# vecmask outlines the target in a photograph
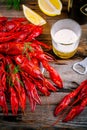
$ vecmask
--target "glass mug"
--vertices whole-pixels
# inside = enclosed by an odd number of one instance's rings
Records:
[[[67,59],[73,56],[77,51],[77,50],[81,36],[82,30],[81,31],[81,26],[75,21],[71,19],[62,19],[60,20],[53,24],[53,25],[51,29],[51,36],[52,40],[53,52],[59,57],[65,59]]]

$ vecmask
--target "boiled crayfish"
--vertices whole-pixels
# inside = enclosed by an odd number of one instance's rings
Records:
[[[28,97],[31,108],[31,111],[34,111],[36,107],[36,104],[41,104],[41,100],[38,91],[47,96],[50,95],[51,90],[52,91],[57,91],[57,89],[59,89],[63,87],[63,85],[62,80],[60,76],[53,67],[49,65],[49,61],[54,60],[51,56],[46,54],[41,47],[42,46],[48,49],[50,49],[51,48],[42,42],[40,42],[35,38],[38,37],[42,32],[42,26],[38,26],[30,24],[25,18],[14,18],[10,20],[8,18],[4,17],[0,17],[0,105],[2,109],[5,114],[9,114],[8,113],[7,101],[9,101],[11,105],[13,115],[16,115],[18,111],[19,106],[23,112],[25,112],[24,111],[26,107],[26,96]],[[40,64],[42,64],[44,68],[48,71],[51,79],[56,85],[58,87],[53,86],[51,82],[41,73]]]
[[[61,115],[65,115],[67,112],[66,111],[68,107],[70,109],[68,110],[69,112],[66,116],[62,121],[65,122],[73,120],[74,118],[82,112],[87,104],[87,80],[86,80],[84,81],[73,91],[67,95],[61,100],[63,101],[60,101],[60,102],[55,109],[54,114],[56,116],[61,113]]]

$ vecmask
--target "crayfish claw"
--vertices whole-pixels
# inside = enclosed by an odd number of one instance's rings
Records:
[[[62,122],[72,121],[71,120],[73,119],[83,111],[84,107],[79,105],[75,107],[74,107],[65,118],[65,119],[62,120]]]
[[[70,96],[68,95],[66,95],[58,105],[55,109],[54,114],[56,116],[61,112],[70,104],[71,100]]]

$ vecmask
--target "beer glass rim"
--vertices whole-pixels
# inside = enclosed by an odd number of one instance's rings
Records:
[[[53,31],[56,29],[58,31],[62,29],[64,29],[64,25],[62,23],[68,22],[67,23],[67,27],[68,26],[72,26],[70,25],[68,25],[70,23],[74,24],[75,28],[78,27],[79,28],[79,32],[78,39],[81,37],[82,31],[80,24],[76,21],[72,19],[68,18],[64,18],[66,19],[61,19],[54,23],[51,28],[51,36],[54,41],[55,41],[55,37]],[[59,26],[58,24],[61,24],[61,29],[58,30]],[[58,25],[58,28],[55,27]],[[72,29],[71,28],[71,30],[72,30]]]

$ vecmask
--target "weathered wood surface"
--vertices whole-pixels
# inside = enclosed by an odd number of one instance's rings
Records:
[[[81,114],[72,121],[71,121],[67,123],[62,123],[61,120],[53,127],[52,128],[52,124],[56,121],[58,117],[56,118],[54,117],[53,112],[56,105],[65,95],[77,87],[83,80],[87,79],[87,74],[85,75],[80,75],[73,71],[72,67],[75,62],[80,61],[86,57],[87,57],[87,24],[83,25],[81,25],[82,29],[82,35],[78,49],[78,50],[74,57],[71,58],[67,60],[64,60],[60,59],[57,57],[52,53],[55,56],[56,60],[56,61],[51,63],[51,64],[58,72],[61,76],[63,80],[64,84],[64,89],[60,90],[59,91],[55,93],[50,93],[52,94],[48,97],[41,96],[42,104],[40,107],[38,104],[34,113],[31,112],[30,109],[28,101],[27,102],[27,106],[24,115],[21,114],[19,110],[19,112],[18,116],[14,118],[9,110],[9,115],[8,117],[4,117],[1,110],[0,108],[0,127],[6,129],[8,125],[9,126],[8,129],[11,128],[15,127],[16,128],[25,128],[23,127],[30,128],[38,128],[38,129],[42,128],[46,128],[51,127],[51,129],[55,127],[58,128],[80,128],[82,127],[87,128],[87,106],[85,109]],[[59,16],[51,17],[47,16],[41,12],[38,6],[37,1],[38,0],[22,0],[26,5],[34,10],[47,20],[47,24],[43,26],[43,33],[38,39],[41,41],[43,41],[48,44],[51,45],[50,29],[51,29],[52,24],[56,22],[57,20],[68,17],[67,12],[67,0],[63,0],[63,7],[62,14]],[[1,14],[10,18],[15,17],[13,16],[19,17],[23,17],[24,15],[23,16],[22,6],[19,12],[13,9],[9,10],[7,10],[6,6],[4,3],[0,2],[0,14]],[[47,72],[44,72],[45,76],[49,78],[49,77]]]

